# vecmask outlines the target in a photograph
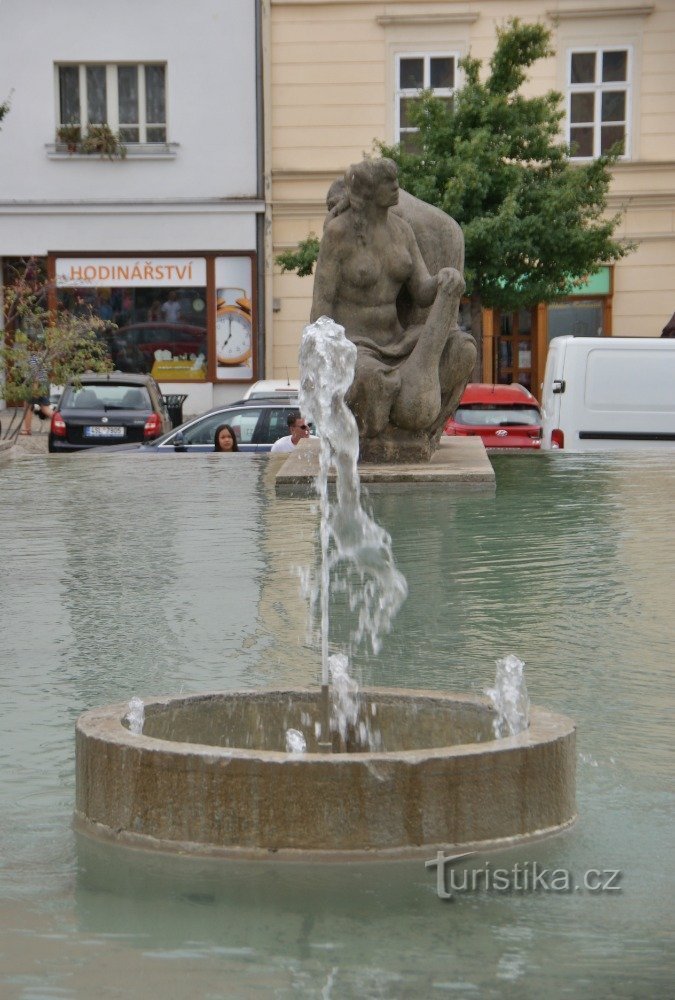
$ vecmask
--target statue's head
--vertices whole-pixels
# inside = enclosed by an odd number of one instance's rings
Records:
[[[375,160],[365,159],[359,163],[351,165],[346,172],[344,180],[347,188],[351,207],[357,211],[361,210],[369,203],[374,201],[389,205],[396,204],[398,200],[398,173],[397,166],[392,160],[385,158]],[[378,191],[383,191],[383,198],[381,202],[377,196]]]

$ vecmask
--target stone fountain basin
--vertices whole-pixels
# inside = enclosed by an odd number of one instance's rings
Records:
[[[529,729],[515,737],[493,739],[494,710],[486,698],[461,694],[373,688],[363,690],[364,712],[382,739],[376,751],[345,753],[319,752],[313,726],[322,716],[319,690],[262,690],[214,693],[146,701],[143,735],[131,734],[126,723],[127,702],[84,712],[76,725],[76,829],[91,835],[163,850],[240,856],[342,858],[406,856],[441,848],[462,850],[502,846],[559,831],[575,821],[575,725],[569,718],[532,706]],[[307,739],[307,753],[284,752],[286,729],[300,729]]]

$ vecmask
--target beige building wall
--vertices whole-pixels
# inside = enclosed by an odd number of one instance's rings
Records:
[[[609,204],[610,213],[624,212],[620,234],[638,243],[638,250],[614,268],[613,333],[656,336],[675,309],[675,0],[655,0],[643,3],[618,0],[500,0],[417,2],[362,0],[267,0],[268,32],[267,149],[271,206],[270,259],[312,233],[321,235],[325,194],[330,182],[364,154],[373,153],[375,139],[391,142],[395,137],[395,57],[397,52],[472,54],[487,63],[494,49],[496,27],[514,15],[526,21],[540,20],[552,28],[556,57],[534,64],[526,94],[555,89],[565,92],[566,49],[593,46],[629,48],[633,56],[630,158],[616,166]],[[278,266],[271,263],[273,304],[268,323],[267,377],[296,375],[298,343],[310,312],[313,279],[281,274]]]

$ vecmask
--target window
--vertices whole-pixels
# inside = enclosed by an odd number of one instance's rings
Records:
[[[411,122],[410,110],[419,99],[420,90],[432,90],[435,96],[452,106],[453,94],[457,86],[457,54],[421,55],[398,55],[396,68],[397,78],[396,105],[396,137],[404,149],[414,153],[416,146],[416,134],[418,130]]]
[[[163,381],[204,381],[207,375],[208,353],[206,262],[203,258],[132,258],[120,256],[111,258],[56,257],[57,302],[75,314],[92,312],[107,324],[102,333],[115,369],[130,373],[148,373]]]
[[[119,131],[123,143],[163,143],[167,142],[165,64],[101,64],[57,65],[57,77],[59,126],[79,125],[84,132],[89,124],[106,124],[115,132]]]
[[[570,301],[547,305],[548,321],[548,337],[549,341],[556,337],[566,335],[585,337],[593,337],[606,335],[604,316],[606,305],[604,299],[575,299]]]
[[[592,158],[608,152],[618,143],[623,157],[629,155],[629,93],[630,55],[628,49],[594,49],[569,52],[569,92],[568,119],[569,127],[568,140],[572,148],[572,158]]]
[[[213,444],[214,435],[217,427],[224,423],[232,427],[240,444],[251,444],[262,412],[259,408],[248,407],[239,409],[223,410],[211,414],[184,430],[184,443],[189,445],[202,444]]]

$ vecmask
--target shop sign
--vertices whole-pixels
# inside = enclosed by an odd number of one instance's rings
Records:
[[[91,258],[56,258],[56,285],[61,288],[74,287],[154,287],[158,286],[179,287],[202,287],[206,285],[206,263],[204,258],[172,258],[168,257],[148,258],[138,257],[120,258],[95,257]]]
[[[587,276],[583,283],[571,289],[568,293],[570,297],[585,297],[591,295],[610,295],[611,287],[610,271],[609,267],[601,267],[598,271],[591,275]]]

